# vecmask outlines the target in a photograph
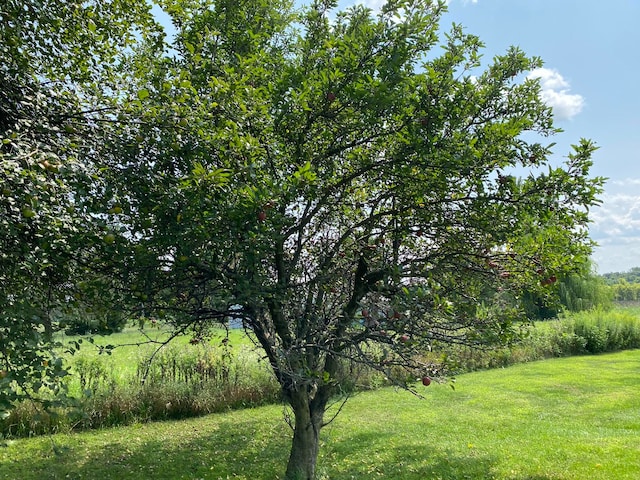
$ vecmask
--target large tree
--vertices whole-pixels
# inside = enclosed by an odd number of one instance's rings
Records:
[[[125,48],[135,37],[143,34],[153,21],[147,5],[124,0],[76,3],[63,0],[4,0],[0,6],[0,350],[0,413],[21,396],[36,394],[44,385],[57,389],[57,381],[64,373],[62,362],[54,353],[56,323],[54,313],[71,307],[77,291],[76,280],[87,273],[82,264],[91,258],[91,243],[86,240],[97,225],[94,219],[82,217],[75,209],[79,197],[90,194],[92,167],[91,159],[101,136],[100,122],[110,106],[102,101],[102,97],[111,97],[118,82],[117,66]]]
[[[92,265],[129,309],[166,318],[178,332],[205,336],[210,325],[238,318],[263,350],[293,412],[293,438],[286,478],[313,479],[325,411],[356,364],[365,364],[409,389],[417,376],[438,374],[423,354],[441,341],[478,345],[509,339],[519,312],[514,301],[523,291],[545,293],[549,278],[570,272],[588,256],[587,213],[601,190],[602,178],[588,178],[594,144],[582,139],[563,165],[552,165],[547,137],[557,133],[550,109],[541,102],[538,83],[524,75],[542,64],[514,47],[483,65],[480,40],[454,25],[437,51],[443,2],[416,0],[389,2],[378,16],[360,5],[338,13],[332,0],[317,1],[298,13],[286,0],[166,0],[159,2],[172,19],[176,34],[164,49],[142,39],[131,51],[127,68],[131,81],[111,98],[118,115],[105,127],[105,140],[95,159],[99,167],[91,200],[80,207],[109,228],[100,247],[103,258]]]

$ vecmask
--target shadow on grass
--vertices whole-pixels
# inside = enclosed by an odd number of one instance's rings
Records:
[[[73,435],[56,440],[55,444],[39,441],[39,449],[27,459],[18,455],[14,460],[6,460],[10,452],[0,452],[0,479],[44,480],[49,479],[103,479],[107,480],[166,479],[275,479],[283,472],[290,442],[286,425],[276,425],[268,432],[263,421],[229,421],[221,420],[215,422],[215,428],[200,427],[195,423],[173,422],[176,431],[174,435],[163,433],[164,438],[147,440],[136,438],[136,431],[128,428],[125,437],[117,437],[121,429],[112,430],[112,435],[106,430],[90,437],[89,444],[83,444],[89,436]],[[20,441],[8,448],[20,450]]]
[[[381,434],[374,431],[348,437],[348,441],[326,445],[327,452],[321,469],[330,479],[373,478],[383,478],[409,480],[420,480],[429,479],[452,480],[469,479],[478,480],[494,478],[492,471],[493,460],[488,456],[480,455],[472,450],[466,455],[440,449],[435,445],[427,447],[423,444],[417,444],[409,438],[400,438],[387,434]]]
[[[166,422],[161,434],[148,441],[136,436],[136,429],[128,429],[119,437],[122,430],[104,431],[90,438],[80,435],[64,437],[56,443],[56,454],[49,443],[42,441],[38,452],[33,452],[30,458],[0,463],[0,479],[44,480],[49,479],[167,479],[222,479],[271,480],[281,478],[285,467],[290,443],[290,429],[275,417],[271,427],[265,427],[265,419],[220,419],[204,426],[194,422]],[[497,478],[492,471],[493,459],[487,455],[482,455],[472,449],[466,454],[439,449],[437,445],[427,447],[414,443],[410,437],[400,438],[388,434],[371,431],[331,442],[331,435],[326,437],[319,461],[319,479],[336,480],[382,478],[398,480],[422,480],[426,479],[457,480],[465,479],[486,480]],[[510,480],[550,480],[541,476],[514,477]]]

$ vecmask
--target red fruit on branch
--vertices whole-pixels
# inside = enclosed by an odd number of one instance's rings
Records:
[[[427,376],[424,376],[422,379],[422,384],[425,386],[429,386],[431,383],[431,378]]]
[[[260,222],[262,222],[267,219],[267,215],[265,211],[260,211],[259,213],[258,211],[257,217]]]

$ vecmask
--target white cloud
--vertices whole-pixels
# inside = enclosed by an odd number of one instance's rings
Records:
[[[585,103],[584,99],[581,95],[570,93],[570,85],[559,72],[553,69],[543,68],[537,68],[530,72],[527,78],[539,78],[541,87],[541,99],[549,106],[553,108],[556,119],[561,120],[571,119],[581,111]]]
[[[604,194],[602,198],[603,202],[602,205],[595,209],[592,214],[593,223],[591,228],[592,234],[596,233],[601,237],[610,237],[620,235],[631,235],[640,237],[640,195],[626,194]]]
[[[608,182],[608,185],[613,185],[623,187],[632,186],[630,187],[635,187],[640,186],[640,179],[636,178],[626,178],[624,179],[620,179],[612,180]]]
[[[386,0],[358,0],[357,4],[358,3],[361,4],[370,9],[375,13],[379,13],[386,2]]]
[[[626,271],[635,266],[640,266],[640,194],[633,192],[604,194],[602,198],[603,204],[592,211],[591,217],[593,221],[590,227],[590,237],[600,245],[594,250],[593,258],[598,266],[599,272],[604,273],[614,271]],[[617,184],[631,187],[640,183],[640,179],[626,179],[613,182]]]

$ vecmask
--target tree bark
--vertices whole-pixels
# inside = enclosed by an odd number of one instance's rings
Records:
[[[315,402],[307,389],[303,387],[302,391],[292,391],[286,392],[295,417],[294,431],[291,449],[285,477],[288,480],[314,480],[319,446],[319,433],[322,426],[324,411],[324,406]]]

